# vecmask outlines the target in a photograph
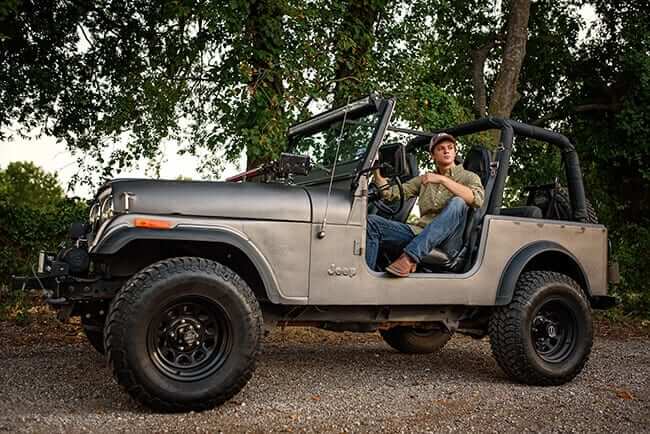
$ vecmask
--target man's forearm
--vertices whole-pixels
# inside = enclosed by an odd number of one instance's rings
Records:
[[[467,204],[467,205],[471,206],[474,201],[474,194],[470,188],[453,180],[450,178],[445,178],[443,185],[452,193],[457,196],[461,197]]]

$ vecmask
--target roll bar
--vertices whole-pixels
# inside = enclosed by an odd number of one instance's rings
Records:
[[[488,211],[495,212],[500,208],[513,142],[515,135],[534,139],[553,144],[560,148],[562,157],[564,161],[570,199],[573,211],[573,217],[576,221],[587,222],[586,201],[584,186],[578,157],[575,147],[567,137],[561,134],[538,127],[509,119],[494,117],[486,117],[453,127],[433,131],[434,134],[444,132],[457,136],[462,136],[494,129],[501,129],[501,133],[498,156],[499,168],[494,187],[497,197],[493,197],[488,205]],[[419,147],[424,146],[430,141],[430,134],[416,136],[411,142],[408,147]]]

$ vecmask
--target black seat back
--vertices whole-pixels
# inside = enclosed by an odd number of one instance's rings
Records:
[[[467,170],[471,171],[478,175],[484,187],[486,186],[490,173],[490,169],[491,159],[489,151],[483,147],[474,147],[468,152],[462,166]]]

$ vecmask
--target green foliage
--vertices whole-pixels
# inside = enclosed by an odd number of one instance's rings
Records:
[[[54,175],[45,173],[39,168],[29,163],[11,163],[6,169],[0,172],[0,284],[8,284],[12,274],[21,275],[31,274],[40,249],[52,251],[67,237],[70,224],[76,221],[85,221],[87,217],[87,205],[76,199],[66,198],[58,184]]]
[[[650,227],[632,224],[617,228],[610,233],[610,238],[614,240],[613,253],[619,264],[621,275],[621,284],[613,290],[622,302],[622,306],[625,311],[640,316],[650,317],[650,286],[647,271],[650,267],[650,257],[647,253],[650,242]]]

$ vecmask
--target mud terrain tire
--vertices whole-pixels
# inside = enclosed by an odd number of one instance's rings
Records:
[[[543,271],[530,271],[522,274],[518,281],[512,301],[506,306],[497,307],[492,313],[489,324],[489,334],[492,351],[499,365],[509,377],[526,384],[547,386],[563,384],[573,379],[584,367],[591,351],[593,335],[591,311],[584,293],[577,283],[566,275],[555,272]]]
[[[153,409],[166,412],[206,410],[222,404],[241,390],[252,376],[261,345],[262,327],[262,315],[256,298],[246,283],[230,269],[216,262],[194,257],[180,257],[160,261],[144,269],[132,277],[119,292],[111,304],[105,327],[105,345],[108,363],[117,381],[136,400]]]

